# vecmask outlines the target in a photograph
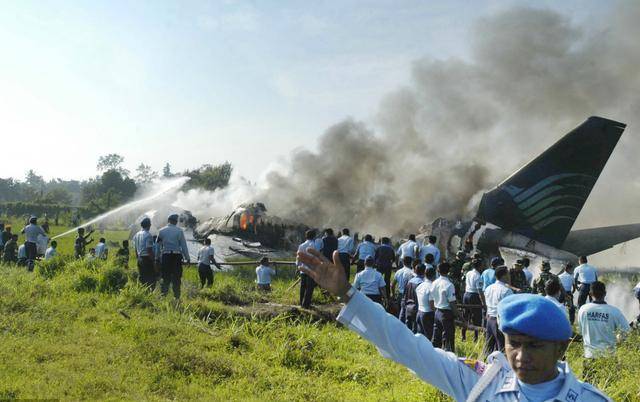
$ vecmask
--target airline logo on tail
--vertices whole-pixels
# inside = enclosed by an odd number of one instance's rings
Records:
[[[540,230],[559,220],[575,221],[587,197],[597,178],[589,175],[573,173],[565,173],[551,176],[544,179],[529,188],[525,189],[510,185],[502,187],[511,197],[523,214],[526,220],[534,230]],[[577,195],[576,190],[584,193],[584,195]]]

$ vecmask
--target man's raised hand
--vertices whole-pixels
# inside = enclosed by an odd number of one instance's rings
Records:
[[[327,290],[335,296],[344,297],[350,286],[341,263],[340,263],[338,250],[333,253],[333,263],[316,250],[310,248],[305,252],[299,251],[297,254],[299,261],[306,266],[300,266],[300,270],[311,277],[318,285]]]

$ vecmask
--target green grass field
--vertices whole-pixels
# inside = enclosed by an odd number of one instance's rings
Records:
[[[232,272],[217,273],[212,289],[198,289],[195,267],[186,268],[183,283],[183,296],[180,303],[147,291],[136,284],[136,271],[132,260],[128,270],[115,267],[112,261],[102,262],[76,261],[63,256],[49,262],[39,262],[34,273],[15,266],[0,266],[0,399],[57,398],[68,400],[235,400],[311,401],[445,401],[450,399],[417,379],[406,369],[381,357],[373,346],[349,331],[306,312],[288,308],[275,315],[257,313],[270,309],[269,303],[291,305],[297,300],[297,286],[289,289],[295,278],[290,270],[281,268],[270,295],[254,291],[254,266],[243,266]],[[640,400],[640,337],[636,332],[622,344],[616,356],[602,361],[595,383],[617,401]],[[457,339],[458,354],[477,358],[483,345]],[[581,345],[573,344],[567,356],[574,371],[581,375]],[[70,255],[73,235],[60,242],[60,253]],[[316,292],[315,302],[329,308],[333,303],[330,298]],[[123,240],[128,233],[116,231],[104,235],[110,240]]]

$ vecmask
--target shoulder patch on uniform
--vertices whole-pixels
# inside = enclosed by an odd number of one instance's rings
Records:
[[[612,399],[610,398],[603,392],[594,386],[590,384],[585,382],[581,382],[580,386],[581,385],[583,389],[589,392],[591,392],[602,398],[602,401],[612,401]]]
[[[479,375],[483,374],[486,366],[484,362],[478,360],[465,358],[459,358],[458,361],[471,369]]]

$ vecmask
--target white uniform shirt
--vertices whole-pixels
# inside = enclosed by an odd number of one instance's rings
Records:
[[[455,288],[451,281],[450,281],[448,277],[441,276],[433,282],[429,298],[434,301],[434,306],[436,309],[447,310],[451,310],[451,302],[456,302]]]
[[[412,240],[408,240],[401,245],[398,250],[398,254],[400,255],[400,260],[401,262],[404,258],[405,257],[409,256],[408,257],[414,258],[416,257],[415,252],[416,246],[417,248],[417,244],[416,242]]]
[[[32,224],[28,224],[30,225],[25,226],[22,232],[25,234],[25,240],[26,242],[37,243],[39,235],[46,236],[46,234],[42,228],[38,225]]]
[[[148,256],[148,248],[152,248],[152,252],[154,247],[153,238],[149,231],[143,229],[136,233],[133,237],[132,241],[138,257]]]
[[[209,266],[211,265],[211,258],[209,257],[213,257],[215,256],[215,252],[213,246],[209,245],[209,246],[204,245],[199,251],[198,254],[198,262],[199,264],[203,264]]]
[[[304,252],[306,253],[309,248],[317,250],[315,246],[315,241],[313,240],[307,240],[301,244],[298,248],[298,252]],[[299,267],[307,267],[307,266],[299,261],[297,257],[296,258],[296,265]]]
[[[397,289],[398,293],[403,294],[406,285],[410,279],[414,277],[414,273],[410,268],[406,267],[402,267],[401,269],[398,269],[394,275],[394,279],[397,284]]]
[[[564,289],[567,293],[571,293],[573,289],[573,286],[574,280],[573,276],[565,271],[562,272],[562,273],[558,275],[560,282]]]
[[[17,255],[18,259],[26,259],[27,255],[26,254],[26,246],[23,244],[21,244],[18,248]]]
[[[533,285],[533,273],[526,267],[522,269],[525,274],[526,279],[529,286],[532,287]]]
[[[372,267],[365,267],[365,269],[357,273],[356,274],[354,279],[353,286],[357,289],[368,295],[380,295],[380,288],[384,288],[386,284],[383,278],[382,274]]]
[[[616,331],[626,332],[630,331],[630,327],[622,313],[618,308],[604,303],[587,303],[581,307],[578,313],[578,322],[580,331],[583,337],[584,353],[585,358],[592,358],[597,357],[615,352],[616,338]]]
[[[479,294],[482,292],[483,284],[482,277],[481,273],[476,270],[477,269],[473,269],[467,273],[465,277],[465,292],[470,293],[474,293]]]
[[[354,243],[353,238],[347,235],[342,235],[342,236],[338,238],[338,249],[337,249],[339,253],[343,253],[352,254],[354,251]]]
[[[582,264],[577,267],[574,272],[574,279],[578,278],[577,279],[580,283],[589,284],[594,283],[597,279],[597,273],[596,268],[588,264]]]
[[[423,282],[416,287],[416,291],[418,306],[418,310],[422,312],[430,312],[432,311],[430,307],[429,301],[431,290],[433,283],[431,280],[425,278]]]
[[[55,248],[51,247],[50,247],[45,251],[45,255],[44,259],[47,260],[51,259],[57,255],[57,252]]]
[[[96,245],[95,250],[96,259],[97,258],[106,259],[107,257],[107,251],[108,249],[105,243],[100,243],[100,242]]]
[[[264,285],[271,284],[271,276],[274,276],[276,273],[274,269],[270,267],[262,265],[260,265],[256,268],[256,272],[257,278],[256,283],[260,285]]]
[[[514,292],[509,288],[501,281],[497,281],[489,286],[484,291],[487,308],[487,315],[493,317],[497,317],[497,307],[499,302],[504,298],[510,295]]]
[[[440,251],[435,245],[428,243],[427,244],[422,246],[420,249],[420,255],[419,257],[421,262],[424,262],[424,260],[427,254],[432,254],[434,257],[434,263],[436,266],[439,264],[440,258]]]
[[[468,361],[442,349],[437,349],[422,335],[413,333],[407,326],[395,317],[387,313],[383,307],[367,298],[361,292],[356,292],[350,300],[343,308],[338,316],[338,321],[367,340],[374,344],[383,357],[388,358],[408,368],[418,377],[460,402],[465,402],[483,374],[488,374],[488,367],[484,362]],[[479,402],[489,401],[500,402],[526,401],[522,397],[516,375],[501,352],[494,352],[488,357],[488,362],[497,364],[498,372],[474,401]],[[565,362],[559,362],[558,369],[564,373],[564,384],[554,399],[572,402],[599,402],[611,400],[592,386],[578,381]]]

